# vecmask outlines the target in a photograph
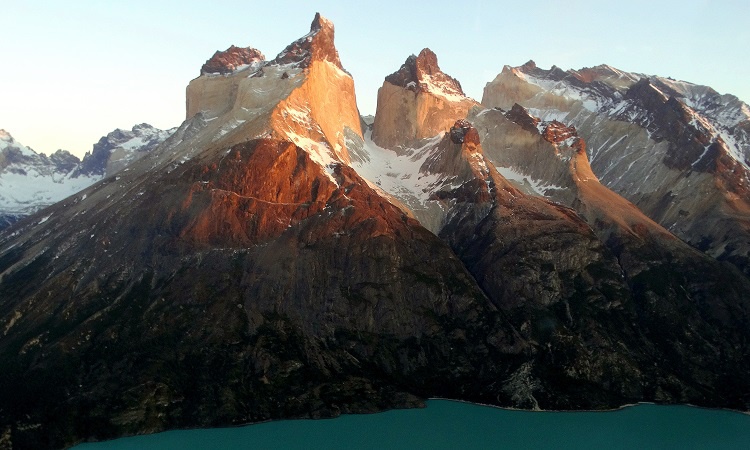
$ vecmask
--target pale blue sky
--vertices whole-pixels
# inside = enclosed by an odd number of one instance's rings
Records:
[[[456,1],[412,2],[385,0],[362,2],[324,1],[213,1],[109,0],[29,1],[8,0],[2,8],[2,38],[0,44],[0,125],[24,144],[47,154],[61,147],[81,156],[104,134],[117,127],[126,128],[144,121],[161,128],[176,126],[184,120],[184,88],[214,51],[233,45],[258,47],[270,59],[292,41],[306,33],[316,10],[335,23],[336,43],[344,67],[353,74],[361,112],[374,114],[377,90],[386,75],[398,69],[407,56],[429,46],[437,54],[442,70],[460,80],[467,94],[480,101],[483,88],[506,64],[516,66],[533,58],[540,67],[578,68],[606,63],[624,70],[672,77],[713,87],[723,94],[728,92],[750,102],[750,1],[576,1]]]

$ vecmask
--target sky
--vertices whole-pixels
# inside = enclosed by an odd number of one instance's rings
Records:
[[[135,0],[5,1],[1,7],[3,36],[0,40],[0,128],[10,132],[18,142],[48,154],[62,148],[82,157],[100,137],[117,128],[127,129],[144,121],[162,129],[178,126],[185,118],[185,87],[198,74],[203,63],[216,51],[234,45],[256,47],[270,60],[289,43],[307,33],[316,11],[335,23],[335,41],[343,66],[353,75],[359,109],[364,114],[375,113],[377,92],[385,76],[397,70],[407,57],[428,46],[436,53],[442,70],[460,81],[467,95],[481,101],[482,90],[506,65],[519,66],[532,58],[543,69],[555,65],[567,70],[606,64],[628,71],[665,76],[710,86],[720,92],[733,94],[750,102],[750,1],[584,0],[544,1],[400,1],[384,0],[364,2],[325,1]]]

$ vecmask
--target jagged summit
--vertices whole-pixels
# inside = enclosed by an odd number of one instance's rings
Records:
[[[531,115],[528,110],[517,103],[514,103],[511,109],[504,114],[506,118],[519,125],[526,130],[533,133],[539,131],[538,126],[541,121],[538,117]]]
[[[416,56],[411,54],[397,71],[387,76],[378,92],[378,100],[372,136],[373,142],[380,146],[387,148],[414,144],[421,139],[432,137],[441,132],[447,132],[457,119],[466,117],[467,111],[478,103],[466,96],[458,81],[441,70],[437,61],[437,56],[429,48],[425,48]]]
[[[274,65],[288,65],[292,64],[299,68],[308,68],[312,59],[329,61],[343,70],[338,53],[334,45],[334,24],[317,12],[311,24],[309,33],[291,43],[271,61],[266,61],[264,54],[258,49],[251,47],[240,47],[232,45],[226,50],[216,52],[201,68],[200,75],[220,74],[225,75],[252,67],[260,70],[263,66]],[[254,75],[262,75],[262,70],[254,72]]]
[[[35,157],[39,155],[32,149],[21,144],[7,131],[3,129],[0,129],[0,150],[5,154],[16,153],[20,156],[29,157]],[[3,160],[7,158],[7,156],[0,160],[0,169],[8,162]]]
[[[334,25],[318,13],[312,22],[309,32],[289,45],[272,60],[253,63],[248,68],[231,72],[221,76],[202,75],[190,82],[186,94],[186,119],[202,130],[198,134],[201,146],[191,145],[185,151],[194,156],[202,145],[217,148],[227,148],[260,136],[268,136],[293,142],[308,151],[315,161],[332,171],[332,164],[338,162],[349,163],[347,140],[362,140],[360,121],[356,105],[353,79],[342,67],[334,42]]]
[[[531,59],[525,63],[521,66],[520,65],[521,70],[533,70],[537,68],[537,66],[534,60],[532,59]]]
[[[397,86],[416,92],[428,92],[440,95],[451,96],[466,97],[458,80],[442,72],[439,66],[436,54],[428,48],[424,48],[418,56],[410,55],[398,71],[386,76],[385,81]]]
[[[485,87],[482,104],[488,107],[509,108],[517,102],[543,121],[557,120],[576,127],[578,133],[586,140],[591,168],[604,185],[631,201],[648,216],[684,240],[714,257],[732,262],[750,274],[748,228],[750,213],[750,107],[730,94],[721,95],[709,87],[663,77],[623,71],[608,65],[564,71],[554,67],[548,70],[526,65],[506,69]]]
[[[86,153],[79,167],[73,174],[74,177],[82,176],[102,177],[116,173],[135,161],[150,153],[176,131],[176,129],[161,130],[146,123],[133,125],[131,130],[116,129],[104,136],[93,146],[92,151]]]
[[[257,49],[250,47],[243,48],[232,45],[225,51],[218,51],[201,67],[201,74],[210,74],[215,73],[226,74],[234,71],[265,60],[265,56]]]
[[[343,69],[339,56],[334,44],[334,24],[319,13],[316,13],[314,20],[312,22],[309,33],[286,47],[272,62],[276,64],[295,64],[302,68],[307,68],[312,60],[327,61],[331,62],[339,68]]]

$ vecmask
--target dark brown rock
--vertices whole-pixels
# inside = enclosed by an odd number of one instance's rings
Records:
[[[437,57],[429,48],[425,48],[420,52],[418,56],[410,55],[398,71],[386,76],[385,81],[394,85],[399,86],[417,92],[427,91],[428,89],[425,79],[426,76],[438,83],[446,85],[452,91],[465,95],[458,80],[442,72],[438,64]]]
[[[259,50],[250,47],[242,48],[233,45],[224,51],[218,51],[201,67],[201,74],[206,74],[217,73],[226,74],[232,72],[241,66],[264,61],[265,57]]]
[[[547,141],[551,143],[561,143],[569,139],[578,137],[575,127],[571,126],[567,126],[559,121],[554,120],[546,125],[542,133],[542,137]]]
[[[455,144],[463,144],[468,139],[469,142],[475,144],[479,144],[479,136],[472,124],[464,119],[459,119],[451,128],[449,132],[450,139]],[[474,132],[470,133],[473,128]]]
[[[511,109],[505,114],[506,118],[519,125],[525,130],[534,133],[539,133],[537,126],[540,121],[540,119],[531,115],[527,110],[517,103],[515,103]]]

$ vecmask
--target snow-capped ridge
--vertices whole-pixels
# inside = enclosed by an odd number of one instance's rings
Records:
[[[16,141],[7,131],[3,130],[0,140],[0,229],[42,208],[55,203],[93,184],[108,175],[112,175],[143,155],[151,151],[171,134],[173,130],[159,130],[147,124],[138,124],[133,127],[132,131],[117,129],[111,132],[94,145],[94,151],[87,153],[83,161],[66,150],[58,150],[48,156],[42,153],[38,153]]]

